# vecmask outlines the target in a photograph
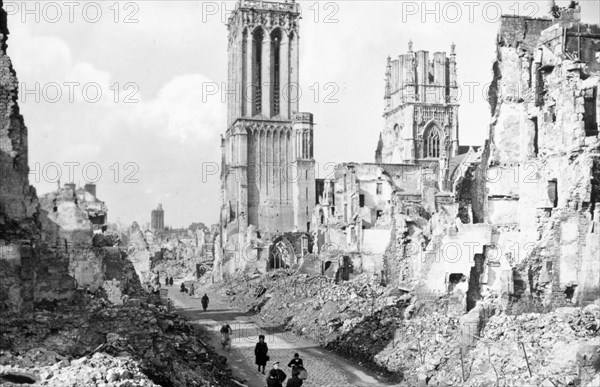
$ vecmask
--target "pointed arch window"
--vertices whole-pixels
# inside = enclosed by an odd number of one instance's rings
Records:
[[[273,116],[279,115],[280,111],[280,59],[281,37],[282,39],[281,30],[277,27],[271,34],[272,71],[271,88],[271,111]]]
[[[425,133],[424,138],[423,149],[423,153],[425,158],[440,158],[440,138],[441,136],[439,128],[434,125],[428,128]]]
[[[262,50],[264,35],[262,28],[256,28],[253,33],[253,59],[254,63],[252,68],[253,72],[253,115],[261,114],[262,110]]]

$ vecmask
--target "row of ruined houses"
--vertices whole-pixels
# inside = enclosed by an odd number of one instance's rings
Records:
[[[580,23],[578,5],[574,3],[547,18],[503,16],[497,40],[497,58],[493,65],[493,78],[489,96],[491,115],[488,140],[481,146],[459,146],[452,128],[458,127],[454,103],[424,102],[418,95],[420,85],[412,79],[399,81],[387,71],[393,85],[386,84],[386,127],[381,135],[375,163],[346,163],[338,165],[333,178],[316,181],[316,200],[309,233],[287,233],[261,247],[257,267],[260,271],[296,265],[303,272],[328,276],[343,280],[364,273],[375,273],[385,283],[429,294],[451,294],[461,288],[463,295],[458,301],[464,311],[471,309],[480,298],[492,297],[507,303],[534,299],[542,305],[588,304],[600,295],[600,95],[600,26]],[[407,54],[400,57],[400,66],[412,58],[427,57],[427,52],[412,53],[412,43]],[[416,136],[406,145],[406,121]],[[432,112],[432,120],[422,119],[421,112]],[[435,142],[438,134],[442,135],[440,144]]]

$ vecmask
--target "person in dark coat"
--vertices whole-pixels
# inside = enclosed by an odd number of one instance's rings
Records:
[[[165,286],[169,286],[169,277],[167,276],[165,276]]]
[[[271,369],[269,375],[266,380],[267,386],[268,387],[283,387],[282,383],[279,379],[277,375],[277,371],[275,369]]]
[[[294,353],[294,358],[288,363],[288,367],[292,367],[291,368],[293,373],[295,369],[299,368],[303,368],[303,360],[300,358],[298,353]]]
[[[206,293],[204,295],[201,299],[202,306],[204,311],[206,311],[209,303],[209,298]]]
[[[266,364],[268,360],[268,347],[264,340],[265,336],[260,334],[259,341],[255,347],[255,363],[258,367],[258,372],[265,374],[265,370]],[[262,371],[260,370],[262,366]]]
[[[182,284],[181,282],[180,291],[180,292],[185,293],[183,292],[187,293],[188,291],[188,290],[183,282]]]
[[[280,362],[275,362],[273,365],[273,370],[275,370],[277,374],[278,379],[283,385],[283,383],[287,377],[287,376],[283,370],[279,369]]]
[[[169,281],[169,285],[172,286],[173,286],[174,281],[173,278],[174,277],[170,277]]]

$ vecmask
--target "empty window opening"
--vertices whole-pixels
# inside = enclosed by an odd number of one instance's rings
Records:
[[[359,207],[362,208],[364,207],[365,203],[365,195],[363,194],[359,194]]]
[[[537,156],[539,152],[538,141],[538,126],[537,117],[533,117],[532,120],[534,132],[533,144],[534,150],[534,154]]]
[[[376,214],[376,218],[378,219],[382,217],[383,215],[383,211],[381,210],[377,210]]]
[[[564,293],[567,300],[572,300],[576,289],[575,289],[577,285],[573,285],[571,286],[567,286]]]
[[[245,101],[247,101],[247,88],[246,86],[248,81],[246,69],[248,65],[247,61],[248,43],[249,38],[248,37],[248,30],[244,29],[243,33],[242,42],[242,85],[245,86],[241,88],[242,98],[241,97],[242,105],[241,103],[242,112],[242,116],[246,116],[248,114],[246,105]]]
[[[474,264],[471,268],[469,279],[469,283],[467,293],[467,312],[474,308],[478,300],[482,299],[481,290],[481,278],[485,270],[484,265],[484,258],[483,254],[475,254],[474,260]]]
[[[271,74],[273,78],[271,82],[271,96],[272,102],[271,100],[272,107],[271,105],[272,116],[279,115],[280,111],[280,54],[281,34],[281,30],[278,28],[271,33],[271,40],[272,62],[273,70]]]
[[[449,275],[448,282],[448,292],[452,292],[454,290],[455,286],[462,282],[463,282],[463,278],[467,279],[466,278],[462,273],[453,273]]]
[[[593,136],[597,136],[598,134],[597,109],[596,111],[597,88],[590,88],[585,90],[584,99],[584,115],[583,117],[586,137]]]
[[[548,181],[547,191],[548,197],[548,199],[554,208],[556,208],[558,204],[557,182],[557,179],[553,179]]]
[[[376,186],[376,193],[377,195],[381,195],[382,193],[382,185],[383,187],[382,183],[378,182]]]
[[[350,279],[350,275],[353,271],[353,266],[352,261],[349,256],[343,256],[343,265],[341,269],[341,279],[345,281],[347,281]]]
[[[253,34],[253,43],[254,47],[253,58],[254,62],[253,71],[253,86],[254,90],[253,107],[253,115],[261,114],[262,110],[262,47],[264,35],[262,28],[257,28]]]
[[[556,122],[556,118],[555,107],[553,106],[549,106],[547,110],[547,111],[544,112],[544,119],[546,123],[554,123]]]

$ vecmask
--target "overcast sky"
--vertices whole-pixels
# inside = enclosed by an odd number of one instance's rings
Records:
[[[220,93],[210,95],[227,80],[227,42],[226,17],[235,2],[165,1],[29,1],[5,2],[10,32],[8,52],[13,61],[22,88],[19,101],[29,133],[30,180],[40,195],[55,189],[59,165],[62,184],[68,182],[71,171],[76,184],[97,179],[99,198],[109,206],[109,221],[149,223],[150,211],[162,202],[167,226],[180,227],[199,221],[210,224],[218,221],[219,175],[213,173],[220,163],[220,134],[226,130],[226,106]],[[452,41],[456,43],[459,83],[463,91],[459,110],[460,144],[481,145],[488,135],[489,107],[483,96],[492,77],[491,72],[500,12],[545,18],[548,1],[462,1],[300,1],[303,14],[300,33],[301,110],[315,113],[315,155],[322,178],[332,173],[333,162],[372,162],[382,122],[385,58],[405,53],[412,38],[414,50],[449,51]],[[581,1],[583,22],[600,24],[599,1]]]

